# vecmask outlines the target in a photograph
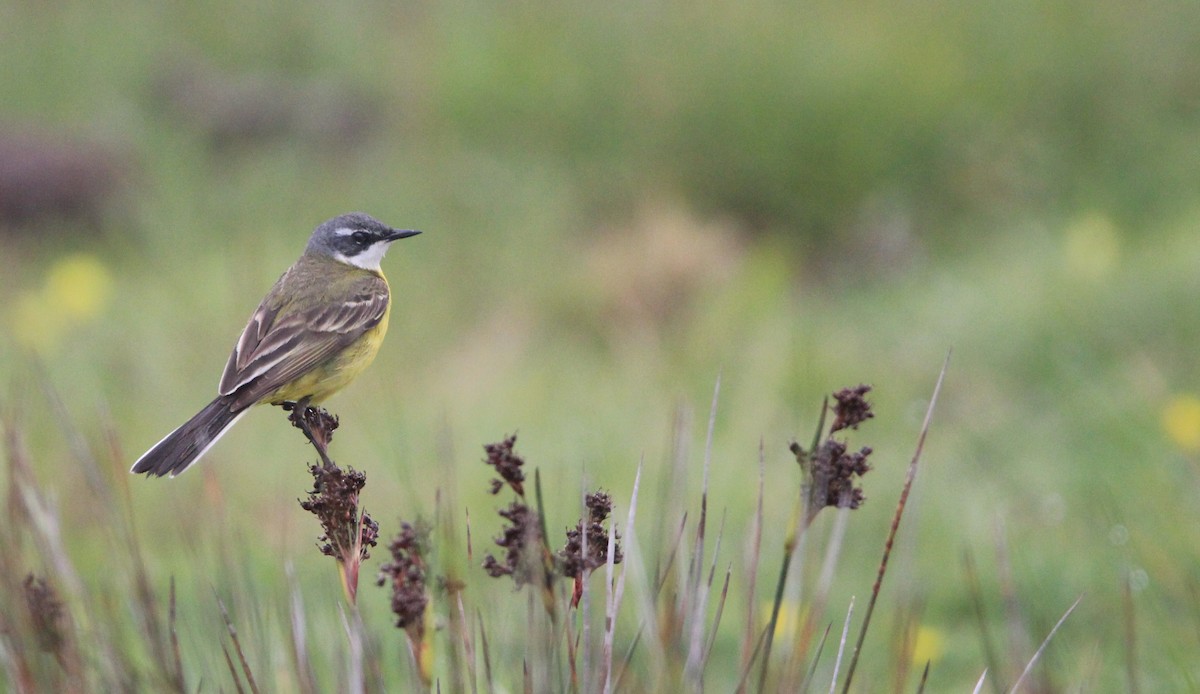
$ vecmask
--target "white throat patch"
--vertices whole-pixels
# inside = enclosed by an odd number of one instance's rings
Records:
[[[334,257],[341,262],[367,270],[375,272],[381,272],[381,262],[391,242],[380,241],[372,245],[360,253],[353,256],[347,256],[341,253],[335,253]]]

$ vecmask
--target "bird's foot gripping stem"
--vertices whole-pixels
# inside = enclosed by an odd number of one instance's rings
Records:
[[[288,418],[292,425],[301,430],[317,451],[324,465],[329,468],[334,465],[327,453],[327,449],[332,437],[333,432],[339,425],[338,418],[322,408],[310,406],[306,398],[296,402],[284,402],[279,404],[285,411],[290,412]]]

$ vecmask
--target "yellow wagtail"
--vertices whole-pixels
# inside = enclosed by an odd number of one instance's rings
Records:
[[[389,286],[379,267],[390,243],[421,232],[394,229],[363,213],[351,213],[326,221],[315,229],[302,256],[282,275],[255,310],[231,354],[218,387],[218,396],[196,415],[162,439],[136,461],[131,472],[156,476],[177,475],[197,460],[253,405],[294,403],[303,406],[318,403],[346,385],[372,362],[386,333],[390,307]]]

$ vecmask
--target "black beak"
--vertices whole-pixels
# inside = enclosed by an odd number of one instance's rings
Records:
[[[389,242],[417,235],[423,232],[416,230],[405,230],[391,229],[386,238]]]

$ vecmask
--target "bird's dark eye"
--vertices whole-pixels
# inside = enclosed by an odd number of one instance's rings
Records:
[[[353,233],[351,237],[353,241],[357,244],[361,245],[365,245],[369,240],[370,236],[367,232],[359,230]]]

